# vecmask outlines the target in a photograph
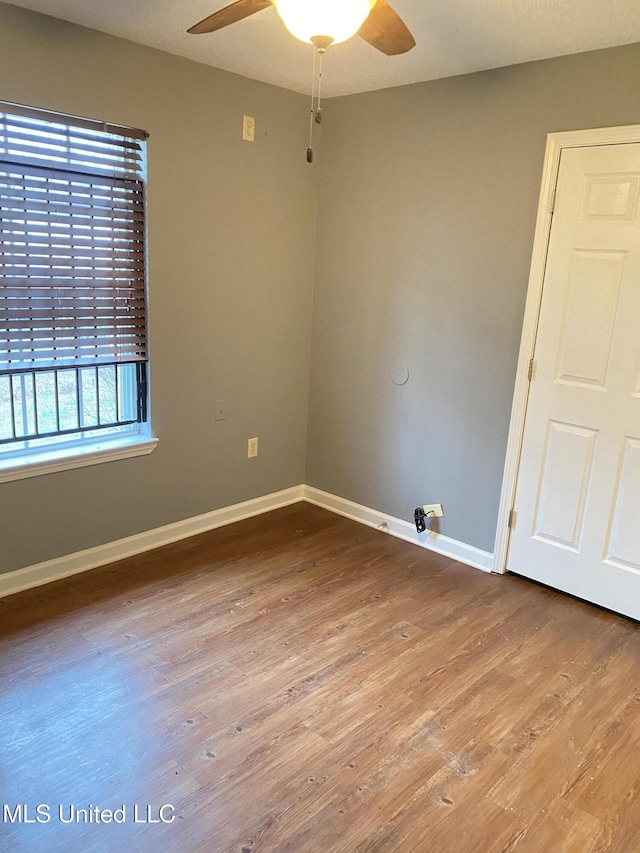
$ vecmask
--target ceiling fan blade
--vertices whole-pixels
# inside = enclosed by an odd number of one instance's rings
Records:
[[[407,52],[413,48],[416,43],[410,31],[394,10],[383,0],[377,0],[376,4],[360,29],[358,35],[375,48],[387,55],[397,55]]]
[[[202,34],[216,31],[252,15],[272,5],[271,0],[237,0],[237,1],[213,14],[191,27],[188,31],[191,34]]]

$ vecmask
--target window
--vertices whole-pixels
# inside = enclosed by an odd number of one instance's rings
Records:
[[[145,254],[145,133],[0,102],[0,461],[70,447],[141,435],[147,420],[147,322]]]

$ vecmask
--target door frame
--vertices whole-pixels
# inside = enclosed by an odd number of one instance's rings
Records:
[[[493,572],[501,574],[506,573],[510,533],[510,514],[514,505],[529,394],[529,366],[534,354],[542,296],[561,154],[564,149],[619,144],[640,143],[640,125],[633,125],[555,133],[548,134],[544,162],[522,334],[517,367],[496,533]]]

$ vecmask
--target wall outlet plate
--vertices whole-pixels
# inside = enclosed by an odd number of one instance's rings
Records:
[[[250,116],[245,115],[243,118],[243,140],[253,142],[255,139],[255,118]]]
[[[431,504],[429,505],[423,505],[423,509],[425,514],[428,518],[436,518],[443,517],[445,513],[442,504]]]
[[[258,456],[258,437],[248,439],[248,445],[247,458],[254,458]]]

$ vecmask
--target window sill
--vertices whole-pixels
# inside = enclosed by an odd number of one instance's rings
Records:
[[[117,439],[88,442],[79,447],[53,449],[30,453],[8,459],[0,459],[0,483],[4,483],[103,463],[151,454],[158,443],[158,439],[137,435]]]

